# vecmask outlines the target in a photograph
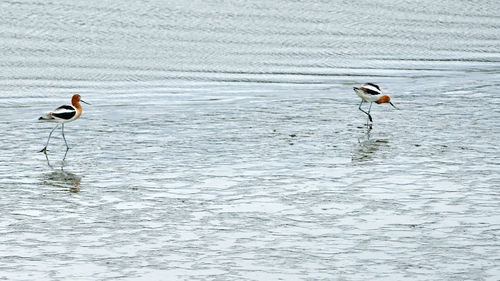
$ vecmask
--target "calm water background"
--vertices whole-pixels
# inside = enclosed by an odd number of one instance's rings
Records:
[[[6,1],[0,2],[0,280],[500,280],[500,25],[500,1],[258,1]],[[53,125],[36,122],[40,115],[70,101],[72,93],[80,93],[86,102],[82,118],[64,127],[71,148],[64,162],[64,144],[59,131],[54,133],[47,160],[40,152]],[[352,87],[368,81],[380,84],[400,110],[382,104],[372,107],[373,129],[369,131]]]

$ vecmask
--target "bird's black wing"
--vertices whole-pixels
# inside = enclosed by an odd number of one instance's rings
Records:
[[[52,116],[59,119],[68,120],[72,118],[76,115],[76,111],[74,107],[69,105],[64,105],[59,107],[51,113]]]
[[[371,83],[366,83],[360,88],[367,94],[374,95],[378,95],[382,93],[380,88],[378,85]]]

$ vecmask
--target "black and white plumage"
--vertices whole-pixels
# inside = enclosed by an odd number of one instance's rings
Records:
[[[53,111],[48,113],[43,116],[40,117],[39,120],[47,121],[51,122],[64,123],[73,121],[77,119],[81,114],[81,109],[80,111],[75,107],[71,105],[62,105]]]
[[[373,122],[370,112],[373,101],[378,104],[384,103],[388,103],[396,108],[392,103],[389,96],[382,93],[381,89],[378,85],[371,83],[366,83],[359,87],[352,87],[356,93],[362,100],[359,106],[359,110],[367,114],[370,122]],[[364,102],[369,102],[370,106],[368,112],[364,111],[361,107]]]
[[[51,135],[56,128],[62,123],[62,135],[66,145],[67,151],[69,148],[67,142],[64,135],[64,123],[70,122],[77,119],[81,116],[82,112],[82,108],[79,102],[87,103],[81,99],[80,95],[76,94],[72,98],[72,105],[63,105],[48,113],[40,117],[39,120],[58,123],[50,133],[47,141],[46,146],[39,152],[43,152],[46,154],[47,149],[50,139]]]
[[[366,83],[359,87],[360,88],[356,87],[353,88],[357,95],[365,102],[372,102],[376,101],[382,96],[382,92],[379,86],[375,84],[371,83]]]

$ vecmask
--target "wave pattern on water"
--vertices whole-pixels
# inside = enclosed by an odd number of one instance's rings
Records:
[[[384,1],[346,5],[320,1],[307,3],[282,1],[278,3],[259,2],[245,3],[194,2],[190,4],[179,2],[149,2],[139,5],[124,5],[119,3],[93,2],[82,4],[61,2],[43,3],[5,1],[2,10],[3,21],[0,47],[7,55],[0,60],[0,66],[8,70],[1,80],[4,86],[14,85],[32,88],[47,87],[58,88],[75,84],[79,88],[94,88],[84,82],[101,82],[109,87],[127,80],[131,86],[134,82],[177,79],[186,80],[212,80],[231,72],[260,73],[260,77],[236,78],[230,81],[255,82],[263,81],[283,82],[273,73],[294,75],[296,71],[307,67],[312,74],[321,73],[326,69],[347,68],[343,75],[350,77],[349,67],[385,69],[387,59],[395,60],[395,65],[410,70],[422,64],[431,69],[437,66],[435,61],[448,60],[454,62],[469,61],[459,68],[475,68],[484,66],[483,62],[498,63],[498,23],[495,12],[497,5],[494,1],[482,3],[480,10],[474,3],[447,1],[423,3],[410,3],[403,1],[389,4]],[[449,68],[456,69],[458,64],[450,64]],[[312,77],[305,81],[316,82]]]

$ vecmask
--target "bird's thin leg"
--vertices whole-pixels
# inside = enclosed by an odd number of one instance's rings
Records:
[[[44,152],[46,154],[47,149],[51,136],[53,132],[58,126],[60,124],[57,124],[52,130],[49,134],[49,136],[45,147],[41,150],[38,152]]]
[[[67,149],[68,151],[69,149],[69,147],[65,138],[64,131],[64,122],[62,125],[62,135],[66,145]]]
[[[364,111],[361,107],[363,103],[363,100],[362,100],[359,106],[359,110],[368,115],[368,117],[370,121],[371,122],[372,122],[372,118],[370,114],[369,113],[369,112]],[[371,104],[370,102],[370,110],[371,108],[372,102]]]
[[[63,170],[64,162],[68,152],[69,148],[67,148],[67,149],[62,160],[61,166],[61,170]]]
[[[373,122],[370,114],[371,109],[372,105],[373,102],[370,102],[369,110],[368,111],[368,115],[370,122]]]

